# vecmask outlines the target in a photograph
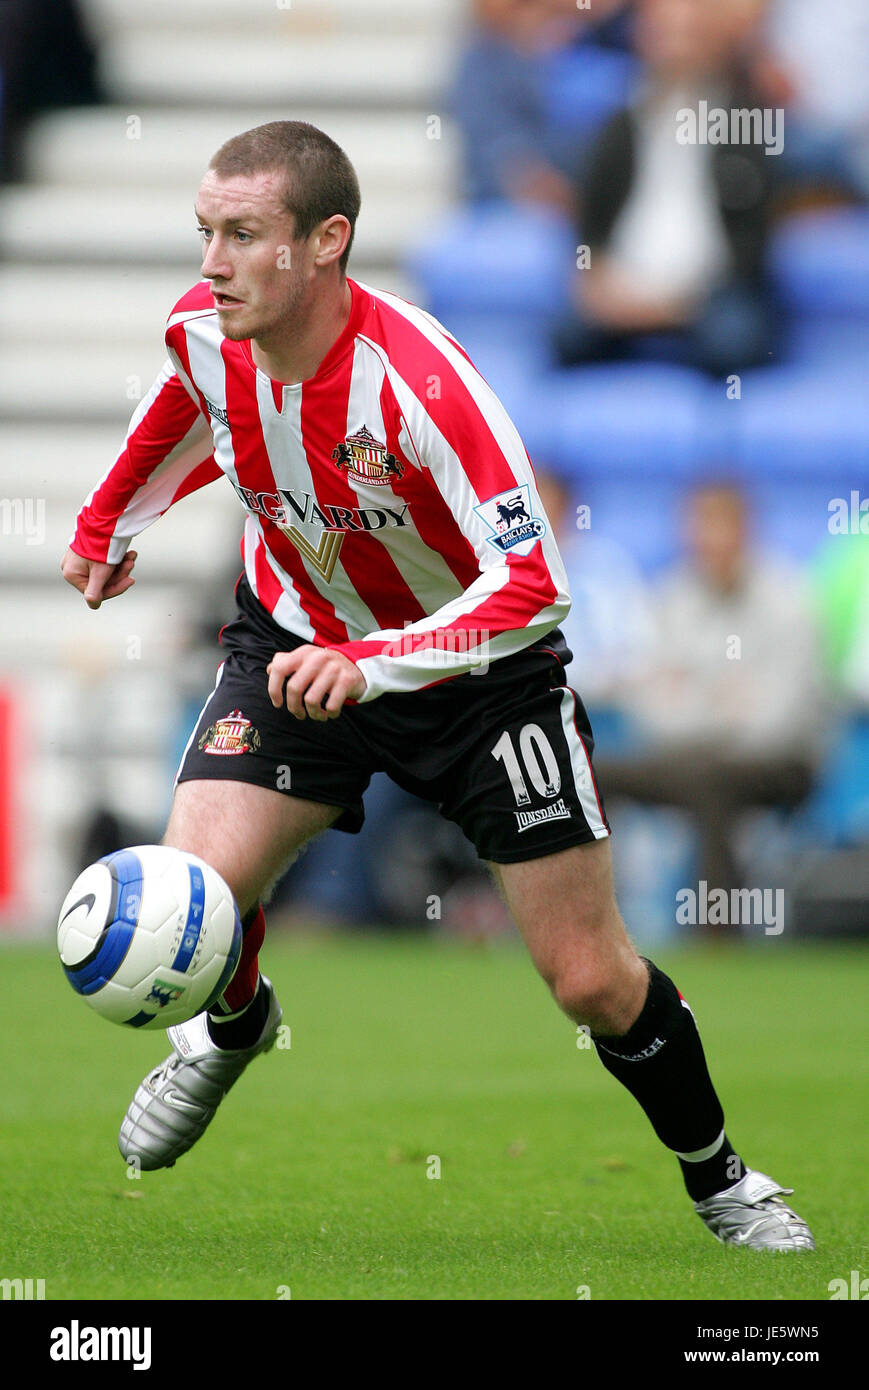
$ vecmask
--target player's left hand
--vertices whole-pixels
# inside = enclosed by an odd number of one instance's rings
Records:
[[[309,718],[321,721],[337,718],[347,699],[359,699],[366,689],[366,680],[356,665],[342,654],[331,649],[307,644],[288,652],[277,652],[267,667],[269,696],[276,709],[285,706],[297,719]]]

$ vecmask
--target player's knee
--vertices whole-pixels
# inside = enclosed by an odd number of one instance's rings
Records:
[[[183,839],[178,841],[164,837],[162,843],[196,856],[206,862],[220,875],[232,894],[243,921],[257,904],[266,898],[258,882],[241,871],[231,856],[224,855],[214,842],[193,838],[189,840]]]
[[[208,834],[206,829],[190,824],[184,825],[171,821],[161,841],[164,845],[175,848],[204,860],[220,875],[232,893],[242,919],[260,898],[260,886],[249,874],[244,873],[235,856],[222,845],[218,837]]]
[[[631,952],[620,951],[601,957],[586,957],[583,961],[567,959],[558,965],[549,983],[557,1005],[576,1023],[589,1026],[592,1032],[619,1035],[627,1031],[640,1011],[647,987],[647,974],[640,960]]]
[[[620,1012],[620,991],[616,983],[606,971],[594,967],[578,970],[570,965],[557,971],[550,986],[554,999],[563,1012],[576,1023],[590,1026],[593,1031],[610,1031],[609,1025]]]

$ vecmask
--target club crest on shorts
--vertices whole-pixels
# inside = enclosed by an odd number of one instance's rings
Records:
[[[487,524],[493,533],[486,539],[503,553],[513,551],[522,556],[527,555],[547,530],[545,522],[533,514],[530,498],[530,487],[526,483],[499,494],[473,508]]]
[[[222,756],[232,756],[258,750],[261,745],[260,735],[240,710],[232,710],[230,714],[211,725],[199,739],[198,748],[208,754]]]
[[[346,470],[350,481],[376,486],[387,486],[393,479],[400,479],[404,472],[404,465],[364,427],[356,433],[349,436],[334,448],[331,455],[337,468]]]

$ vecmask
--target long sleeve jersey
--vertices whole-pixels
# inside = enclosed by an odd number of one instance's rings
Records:
[[[352,305],[348,321],[312,378],[290,386],[273,380],[254,364],[249,341],[233,342],[222,335],[209,285],[203,281],[181,298],[167,321],[165,366],[132,417],[122,452],[82,505],[70,547],[84,558],[117,564],[133,538],[173,504],[224,473],[247,513],[240,550],[252,592],[279,625],[300,639],[342,652],[357,665],[367,681],[362,702],[386,692],[412,692],[522,650],[552,631],[570,607],[564,568],[540,501],[527,453],[508,414],[455,339],[430,315],[403,300],[351,280]]]

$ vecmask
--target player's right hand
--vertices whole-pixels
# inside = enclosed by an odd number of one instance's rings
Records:
[[[98,609],[103,601],[121,595],[135,583],[131,573],[137,557],[137,551],[128,551],[121,562],[115,565],[89,560],[69,549],[63,559],[61,568],[64,579],[80,592],[91,609]]]

